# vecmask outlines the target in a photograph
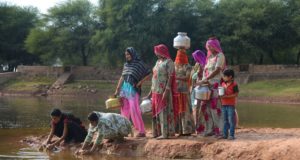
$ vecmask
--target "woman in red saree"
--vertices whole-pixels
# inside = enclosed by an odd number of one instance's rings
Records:
[[[178,115],[177,90],[175,76],[175,68],[174,63],[171,59],[168,49],[163,43],[154,47],[154,51],[158,59],[153,69],[153,73],[151,90],[148,96],[148,98],[152,97],[152,133],[154,138],[161,139],[165,139],[171,136],[175,135],[175,125],[174,125]]]

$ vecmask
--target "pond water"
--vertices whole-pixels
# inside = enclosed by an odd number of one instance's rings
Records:
[[[34,135],[38,136],[49,132],[49,124],[50,120],[49,113],[53,107],[58,107],[65,111],[71,112],[82,119],[86,123],[86,116],[92,111],[117,112],[115,111],[109,111],[104,108],[104,101],[105,97],[99,97],[98,99],[84,98],[76,98],[56,97],[48,98],[42,97],[38,98],[34,97],[1,97],[0,102],[0,159],[77,159],[72,153],[64,152],[48,154],[42,152],[38,152],[26,145],[21,143],[20,141],[27,136]],[[250,103],[240,102],[237,107],[239,115],[241,127],[271,127],[292,128],[296,128],[300,126],[300,105],[265,104],[255,103]],[[127,158],[115,156],[106,156],[101,156],[89,157],[89,159],[116,159],[120,160],[139,159],[146,159],[144,158],[135,158],[131,157]],[[148,129],[151,125],[149,116],[144,116],[145,124]]]

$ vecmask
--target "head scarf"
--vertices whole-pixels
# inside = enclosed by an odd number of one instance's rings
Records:
[[[175,61],[176,64],[188,64],[188,58],[184,49],[179,49],[177,52],[176,58]]]
[[[163,44],[158,44],[160,45],[154,46],[154,51],[156,55],[159,55],[165,58],[170,59],[171,59],[171,57],[169,53],[168,47],[167,46]]]
[[[196,50],[196,51],[192,53],[192,55],[195,61],[201,65],[201,67],[204,67],[206,63],[206,56],[204,52],[200,50]]]
[[[209,39],[206,43],[206,48],[208,52],[207,57],[208,57],[212,54],[208,47],[209,46],[213,48],[219,53],[223,53],[222,48],[221,48],[219,40],[215,37],[211,37],[213,38],[209,38]]]
[[[131,55],[132,58],[129,62],[137,60],[140,60],[140,58],[139,58],[137,53],[135,49],[133,47],[129,47],[125,50]]]
[[[132,59],[131,60],[126,62],[124,65],[122,75],[125,81],[128,82],[134,86],[136,84],[146,76],[151,73],[151,71],[149,67],[138,57],[138,55],[136,51],[133,47],[129,47],[125,50],[131,55]]]

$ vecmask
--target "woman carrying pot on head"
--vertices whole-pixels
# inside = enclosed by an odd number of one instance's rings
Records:
[[[193,118],[195,127],[195,130],[196,134],[202,133],[204,130],[204,116],[201,111],[200,103],[201,101],[196,99],[195,96],[195,92],[196,82],[202,80],[204,67],[206,63],[206,57],[205,53],[200,50],[196,50],[196,51],[192,53],[192,55],[196,63],[191,73],[191,101],[193,114]]]
[[[201,104],[201,110],[205,117],[205,129],[204,136],[209,136],[214,135],[217,137],[221,136],[220,135],[220,127],[222,123],[221,114],[221,107],[218,100],[218,87],[220,83],[222,76],[222,71],[224,70],[225,66],[225,57],[222,50],[219,42],[217,38],[215,37],[211,37],[206,43],[206,48],[208,52],[206,64],[204,68],[202,80],[198,82],[198,85],[208,84],[212,92],[210,101],[202,101]]]
[[[176,82],[179,95],[178,100],[178,110],[179,114],[178,125],[178,129],[179,135],[190,135],[193,131],[193,124],[191,114],[190,105],[191,107],[190,100],[190,96],[189,89],[190,85],[189,81],[190,79],[190,75],[192,68],[188,61],[188,58],[184,49],[180,49],[177,51],[177,55],[175,61]]]
[[[125,51],[126,62],[124,65],[122,75],[119,80],[116,91],[115,92],[115,96],[120,95],[120,97],[122,97],[123,106],[121,108],[121,115],[125,116],[127,118],[132,120],[134,127],[138,130],[139,134],[135,137],[145,137],[145,131],[144,124],[141,113],[139,105],[139,98],[141,94],[141,86],[146,79],[150,76],[151,72],[150,68],[146,66],[146,64],[138,57],[137,53],[133,47],[128,47]]]
[[[149,93],[147,98],[152,97],[152,133],[154,138],[161,139],[165,139],[171,136],[175,135],[175,129],[174,122],[178,114],[177,107],[177,96],[175,74],[175,69],[173,61],[171,59],[168,49],[163,43],[154,47],[154,51],[158,59],[153,69],[152,83],[151,90]]]

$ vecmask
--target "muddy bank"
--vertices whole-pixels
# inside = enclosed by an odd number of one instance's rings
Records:
[[[153,157],[181,159],[241,159],[245,160],[262,159],[266,160],[277,159],[300,159],[300,153],[298,151],[300,147],[300,129],[274,129],[270,128],[258,129],[250,128],[248,129],[238,129],[236,135],[237,139],[233,141],[225,140],[218,140],[212,137],[199,137],[195,136],[175,138],[166,140],[159,140],[148,138],[144,138],[138,139],[129,137],[121,144],[112,142],[112,143],[105,142],[102,148],[97,152],[100,153],[110,155],[141,157]],[[45,140],[46,136],[41,136],[39,137],[27,137],[21,142],[26,143],[36,149],[40,146],[41,142]],[[71,153],[80,148],[80,145],[73,145],[63,149],[71,150]],[[147,136],[152,136],[149,132]]]

